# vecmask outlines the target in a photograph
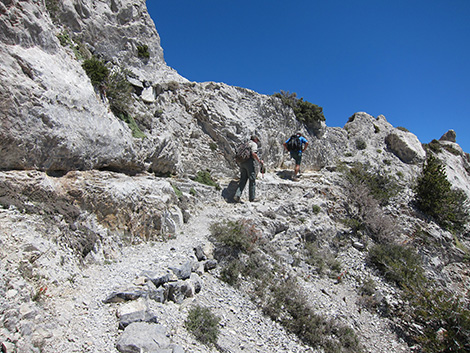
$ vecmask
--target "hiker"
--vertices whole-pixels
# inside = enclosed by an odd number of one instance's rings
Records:
[[[306,138],[302,136],[303,135],[299,132],[291,136],[288,140],[283,143],[285,150],[290,152],[290,156],[295,160],[294,179],[300,177],[300,166],[302,158],[302,154],[306,149],[308,145],[308,142]]]
[[[249,181],[249,202],[257,201],[255,198],[255,185],[256,177],[255,164],[255,160],[263,167],[264,163],[262,159],[261,161],[258,156],[258,146],[260,142],[257,136],[253,135],[247,143],[250,151],[250,155],[248,159],[240,163],[240,175],[241,173],[239,184],[233,199],[236,202],[240,202],[240,198],[244,189],[246,185],[247,181]]]

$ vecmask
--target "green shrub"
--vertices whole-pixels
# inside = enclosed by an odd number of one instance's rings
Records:
[[[313,205],[312,208],[312,212],[315,214],[317,214],[321,212],[321,207],[317,205]]]
[[[59,41],[62,46],[71,48],[74,53],[77,60],[83,60],[84,58],[88,58],[88,59],[92,57],[91,54],[85,46],[80,42],[76,43],[75,41],[71,39],[68,33],[69,32],[64,31],[57,35],[57,37]]]
[[[355,144],[357,149],[360,150],[365,150],[367,146],[366,142],[364,140],[360,139],[356,139]]]
[[[221,188],[219,184],[213,179],[209,171],[205,170],[207,171],[198,171],[196,176],[194,180],[197,182],[210,186],[214,186],[217,190],[220,190]]]
[[[404,132],[408,132],[410,131],[406,128],[401,126],[398,126],[397,129]]]
[[[72,42],[67,32],[65,31],[57,35],[57,39],[58,38],[61,45],[65,47],[66,46],[72,45]]]
[[[216,345],[218,337],[220,331],[219,326],[220,318],[213,314],[210,309],[197,305],[189,310],[188,316],[185,322],[185,326],[188,331],[192,333],[197,340],[204,344],[209,345]]]
[[[366,185],[372,195],[378,200],[381,205],[385,205],[389,202],[390,198],[394,196],[399,192],[400,188],[395,179],[394,179],[384,172],[380,170],[370,171],[368,166],[361,163],[356,163],[350,168],[345,170],[344,174],[347,180],[350,182],[353,187],[361,184]]]
[[[209,146],[211,150],[212,151],[216,151],[218,148],[217,144],[215,142],[211,142],[210,141]]]
[[[131,105],[133,88],[127,78],[129,74],[129,71],[121,68],[113,70],[107,77],[106,90],[106,94],[109,101],[111,111],[118,116],[121,114],[128,115],[129,106]]]
[[[59,4],[60,4],[59,0],[45,0],[45,3],[46,9],[48,12],[52,20],[55,21],[57,20],[57,16],[59,11]]]
[[[468,303],[460,299],[445,291],[433,289],[426,289],[416,292],[409,292],[407,297],[410,303],[411,313],[412,320],[424,328],[422,334],[412,337],[422,346],[422,351],[426,353],[445,352],[470,352],[470,308]]]
[[[450,145],[444,145],[443,148],[447,151],[454,155],[459,156],[461,155],[461,152],[452,146]]]
[[[319,274],[325,274],[333,278],[337,278],[337,277],[341,271],[341,264],[332,253],[328,250],[323,249],[319,249],[318,246],[310,242],[305,242],[305,262],[315,267]]]
[[[100,87],[98,86],[104,85],[108,78],[109,72],[108,68],[106,67],[105,63],[93,56],[92,58],[84,60],[82,66],[90,79],[92,83],[95,87]]]
[[[246,253],[253,251],[257,243],[260,239],[260,235],[259,232],[251,222],[247,220],[238,220],[236,221],[228,221],[212,224],[210,228],[211,234],[216,243],[224,247],[230,248],[231,251],[238,254],[239,252]]]
[[[303,100],[303,98],[298,99],[296,93],[291,93],[281,90],[281,93],[276,93],[272,96],[282,99],[281,100],[284,104],[292,108],[298,121],[302,122],[307,128],[314,129],[316,128],[319,122],[325,121],[322,107],[320,107],[312,103]]]
[[[424,144],[424,146],[426,149],[430,149],[433,152],[437,154],[441,152],[442,150],[441,144],[435,139],[434,139],[428,144]]]
[[[304,343],[313,347],[320,348],[326,353],[349,352],[360,353],[362,349],[353,330],[340,324],[316,314],[302,293],[300,287],[297,283],[295,277],[290,276],[284,265],[276,262],[276,256],[271,248],[260,243],[259,233],[252,223],[246,220],[218,222],[210,226],[215,248],[214,254],[221,264],[225,262],[221,271],[221,279],[232,285],[236,285],[242,280],[249,281],[250,295],[254,302],[258,304],[265,314],[275,321],[280,323],[289,332],[298,336]]]
[[[395,244],[380,244],[372,247],[369,252],[369,261],[376,266],[386,279],[402,288],[417,288],[427,283],[426,280],[421,262],[415,251],[411,248]]]
[[[138,45],[137,46],[137,53],[139,58],[141,58],[148,59],[150,56],[148,45],[144,44],[140,44]]]
[[[359,353],[363,351],[354,332],[351,328],[338,324],[315,313],[311,307],[294,279],[289,278],[272,285],[269,289],[271,294],[263,308],[264,313],[285,327],[287,331],[296,335],[305,343],[316,348],[320,348],[327,353]]]
[[[120,119],[125,122],[129,127],[131,129],[132,135],[135,138],[146,138],[146,136],[140,129],[132,116],[131,116],[126,113],[121,113],[117,115],[119,119]]]
[[[444,166],[440,163],[438,159],[431,155],[427,158],[426,163],[415,187],[415,199],[417,207],[423,212],[435,219],[438,224],[447,229],[452,230],[461,230],[468,221],[468,202],[466,194],[460,190],[451,190],[451,184],[447,179]]]
[[[236,286],[238,282],[240,275],[243,271],[243,264],[237,259],[233,259],[235,260],[230,261],[226,264],[224,264],[220,272],[221,280],[227,283],[232,286]]]
[[[181,198],[183,195],[182,191],[176,186],[172,184],[171,185],[174,191],[176,196],[179,198]]]

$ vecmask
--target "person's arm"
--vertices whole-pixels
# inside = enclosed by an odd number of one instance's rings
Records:
[[[252,152],[252,156],[258,163],[263,164],[264,164],[264,161],[259,159],[259,158],[256,152]]]
[[[308,145],[308,141],[306,142],[305,143],[303,147],[302,152],[306,150]]]

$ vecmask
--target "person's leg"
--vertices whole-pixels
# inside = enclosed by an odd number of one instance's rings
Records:
[[[295,161],[294,176],[295,177],[297,177],[300,172],[300,167],[302,156],[301,152],[294,152],[290,154]]]
[[[297,176],[300,174],[300,164],[296,164],[295,167],[294,171],[294,175]]]
[[[252,201],[255,199],[256,183],[256,173],[254,163],[253,161],[249,166],[248,171],[247,169],[248,174],[249,184],[249,200]]]
[[[242,165],[240,168],[240,172],[241,174],[239,183],[234,198],[236,201],[240,200],[240,198],[245,187],[248,179],[248,172],[246,168]]]

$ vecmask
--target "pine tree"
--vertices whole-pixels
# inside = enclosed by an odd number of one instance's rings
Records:
[[[438,159],[431,155],[427,159],[421,175],[418,179],[417,185],[415,189],[415,198],[417,206],[420,210],[435,219],[438,224],[447,229],[461,229],[467,221],[468,217],[465,205],[467,201],[466,195],[461,190],[452,190],[446,174],[445,169]]]

